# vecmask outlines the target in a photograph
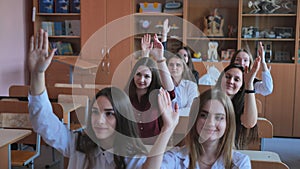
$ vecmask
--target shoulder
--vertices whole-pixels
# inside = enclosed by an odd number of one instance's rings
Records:
[[[233,151],[232,159],[234,166],[236,166],[240,168],[251,168],[251,165],[249,156],[240,152],[236,151]]]
[[[164,155],[162,166],[168,166],[166,167],[168,168],[175,168],[172,166],[181,166],[181,168],[186,167],[184,168],[188,168],[189,162],[188,151],[186,147],[181,148],[179,147],[175,147],[167,151]],[[161,167],[163,168],[165,167]]]

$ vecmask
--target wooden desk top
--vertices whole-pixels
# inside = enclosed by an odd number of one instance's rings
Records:
[[[59,61],[58,62],[66,64],[70,66],[77,67],[83,69],[89,69],[98,67],[98,65],[93,63],[88,62],[84,60],[80,59],[76,57],[67,57],[63,58],[59,58],[55,59],[55,61]]]
[[[32,131],[31,130],[17,129],[0,129],[0,148],[1,148],[9,144],[15,143],[16,142],[24,138],[32,133]]]

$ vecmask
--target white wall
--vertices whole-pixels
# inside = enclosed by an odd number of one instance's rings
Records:
[[[28,21],[28,9],[32,7],[28,6],[31,5],[31,0],[0,0],[0,95],[8,95],[8,89],[10,85],[15,84],[25,84],[26,75],[25,70],[25,59],[27,51],[28,28],[30,24],[26,24]]]

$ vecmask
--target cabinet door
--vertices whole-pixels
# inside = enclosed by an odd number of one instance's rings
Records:
[[[293,136],[296,137],[300,137],[300,122],[299,124],[300,120],[300,87],[299,89],[300,83],[300,64],[297,65],[296,76],[295,91],[294,112],[294,125]]]
[[[108,0],[106,5],[107,9],[106,16],[106,34],[107,38],[106,45],[106,50],[107,54],[103,64],[104,66],[104,70],[98,69],[96,83],[105,84],[112,84],[117,86],[123,88],[129,76],[131,69],[130,59],[125,59],[130,57],[131,52],[133,51],[132,47],[133,42],[130,33],[132,29],[132,24],[130,20],[127,16],[133,13],[133,2],[129,0],[121,0],[123,1],[115,0]]]
[[[266,118],[271,121],[274,127],[274,136],[292,136],[293,120],[294,97],[295,87],[295,64],[271,64],[271,72],[273,79],[274,86],[273,93],[270,95],[266,96],[266,100],[265,115]]]

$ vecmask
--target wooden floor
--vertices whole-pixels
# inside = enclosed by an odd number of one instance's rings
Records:
[[[265,139],[265,143],[264,150],[268,151],[272,151],[278,153],[282,161],[287,164],[290,168],[291,169],[299,169],[300,163],[300,139],[286,138],[273,138],[271,139]],[[46,146],[42,146],[41,156],[35,161],[35,168],[37,169],[41,169],[45,168],[45,164],[50,164],[52,159],[51,152],[52,151],[51,147]],[[57,164],[48,169],[62,169],[63,167],[62,163]],[[63,160],[62,156],[57,152],[56,153],[56,159],[60,159]]]

